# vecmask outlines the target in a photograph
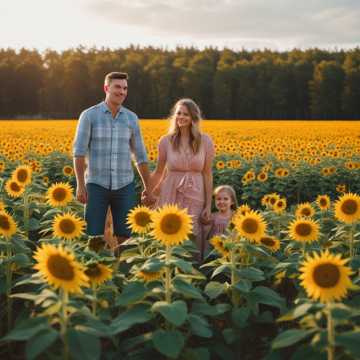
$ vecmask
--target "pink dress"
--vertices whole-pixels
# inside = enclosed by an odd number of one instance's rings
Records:
[[[175,151],[172,146],[169,135],[162,137],[159,143],[159,160],[162,158],[166,163],[166,173],[160,184],[160,194],[156,206],[160,207],[166,204],[175,204],[182,208],[186,208],[193,221],[193,232],[196,237],[197,244],[200,250],[202,249],[202,236],[199,221],[200,216],[205,204],[205,190],[203,172],[206,161],[212,161],[215,153],[213,142],[208,135],[202,134],[200,150],[197,154],[186,154],[180,151]]]
[[[224,217],[218,212],[211,215],[212,221],[211,227],[208,238],[210,239],[214,236],[224,234],[226,229],[230,223],[231,219],[232,216],[228,217]]]

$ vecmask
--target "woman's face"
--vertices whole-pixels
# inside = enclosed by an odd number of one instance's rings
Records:
[[[178,105],[176,108],[175,114],[175,118],[177,126],[180,128],[190,127],[191,126],[192,120],[191,116],[186,106],[184,105]]]

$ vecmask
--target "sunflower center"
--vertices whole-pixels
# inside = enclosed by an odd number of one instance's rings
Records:
[[[19,192],[21,189],[21,188],[17,182],[13,181],[10,184],[10,189],[15,192]]]
[[[151,218],[149,214],[145,212],[140,212],[135,215],[135,220],[136,224],[142,227],[144,227],[148,225],[151,221]]]
[[[310,225],[307,223],[300,223],[296,225],[295,229],[296,233],[300,235],[301,236],[307,236],[311,234],[312,230],[311,225]]]
[[[161,222],[160,227],[162,232],[168,235],[172,235],[177,233],[180,230],[181,226],[181,219],[178,215],[174,214],[167,214],[169,215],[165,215]]]
[[[341,211],[347,215],[352,215],[356,213],[358,209],[358,205],[356,201],[352,199],[346,199],[341,206]]]
[[[255,219],[249,218],[244,220],[242,225],[242,229],[247,233],[253,234],[257,232],[258,228],[258,223]]]
[[[71,264],[68,259],[58,254],[54,255],[51,255],[48,260],[47,263],[47,267],[52,276],[54,276],[54,277],[62,280],[69,281],[73,280],[75,275],[73,266]]]
[[[28,173],[27,170],[23,169],[20,169],[17,173],[17,177],[18,181],[23,182],[25,182],[26,181],[28,177]]]
[[[305,216],[310,216],[311,214],[311,212],[309,208],[304,208],[301,210],[301,214]]]
[[[11,228],[9,220],[7,216],[5,215],[0,215],[0,228],[4,230],[9,230]]]
[[[285,204],[281,201],[278,201],[276,205],[280,208],[282,208],[284,205]]]
[[[313,277],[315,283],[319,286],[323,288],[330,288],[336,286],[340,279],[340,272],[337,266],[331,263],[326,263],[318,265],[314,270]]]
[[[321,204],[319,205],[323,207],[327,206],[327,202],[325,198],[321,198],[319,202]]]
[[[67,193],[65,189],[61,188],[56,188],[55,190],[54,188],[53,194],[53,198],[57,201],[63,201],[66,197]]]
[[[74,222],[70,219],[64,219],[60,221],[59,226],[62,232],[66,234],[71,234],[75,231],[76,227]]]
[[[276,201],[276,199],[274,198],[270,198],[269,201],[271,205],[274,205]]]
[[[95,264],[88,266],[89,267],[85,270],[85,274],[90,278],[92,278],[99,277],[101,275],[101,271],[97,264]]]
[[[275,241],[270,237],[264,237],[260,239],[261,243],[267,246],[271,246],[270,247],[274,245],[275,243]]]

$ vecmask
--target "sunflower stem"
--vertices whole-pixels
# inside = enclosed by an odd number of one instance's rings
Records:
[[[230,253],[231,269],[231,290],[232,288],[231,295],[231,300],[234,307],[237,307],[239,304],[239,297],[237,293],[236,294],[235,289],[234,287],[238,281],[238,278],[236,272],[237,269],[236,264],[236,259],[234,245],[231,249]]]
[[[93,294],[92,307],[92,315],[93,313],[94,317],[96,317],[97,307],[97,286],[94,282],[92,285]]]
[[[165,299],[167,303],[171,303],[171,270],[170,266],[171,252],[171,247],[168,245],[166,245],[166,257],[165,276]]]
[[[29,220],[30,216],[29,205],[29,199],[30,195],[26,189],[24,195],[23,200],[24,212],[23,217],[24,225],[24,229],[26,237],[28,238],[29,232]]]
[[[328,356],[328,360],[334,360],[335,358],[334,354],[335,350],[335,333],[334,324],[332,316],[332,310],[331,303],[326,304],[327,321],[328,345],[327,350]]]
[[[9,240],[7,243],[7,259],[8,261],[6,269],[6,286],[7,306],[7,319],[8,331],[10,331],[12,324],[12,298],[10,297],[11,293],[12,281],[12,274],[10,258],[12,257],[11,245]]]
[[[355,223],[352,223],[351,226],[349,242],[350,262],[353,259],[354,255],[354,237]]]
[[[67,323],[68,319],[67,314],[67,310],[68,300],[69,300],[67,291],[64,291],[62,288],[60,292],[61,296],[61,307],[60,322],[61,326],[60,333],[61,331],[61,336],[64,346],[64,355],[63,359],[66,360],[70,359],[69,358],[69,349],[67,335]]]

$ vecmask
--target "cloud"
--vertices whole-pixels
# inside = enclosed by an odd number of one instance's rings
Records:
[[[141,28],[148,34],[155,36],[163,36],[168,39],[186,39],[202,43],[212,41],[216,43],[245,44],[271,44],[282,47],[308,46],[359,46],[360,32],[359,20],[360,16],[360,2],[356,0],[314,0],[310,2],[303,2],[291,0],[169,0],[106,0],[101,1],[89,0],[86,4],[86,11],[112,24],[125,25],[135,28]]]

